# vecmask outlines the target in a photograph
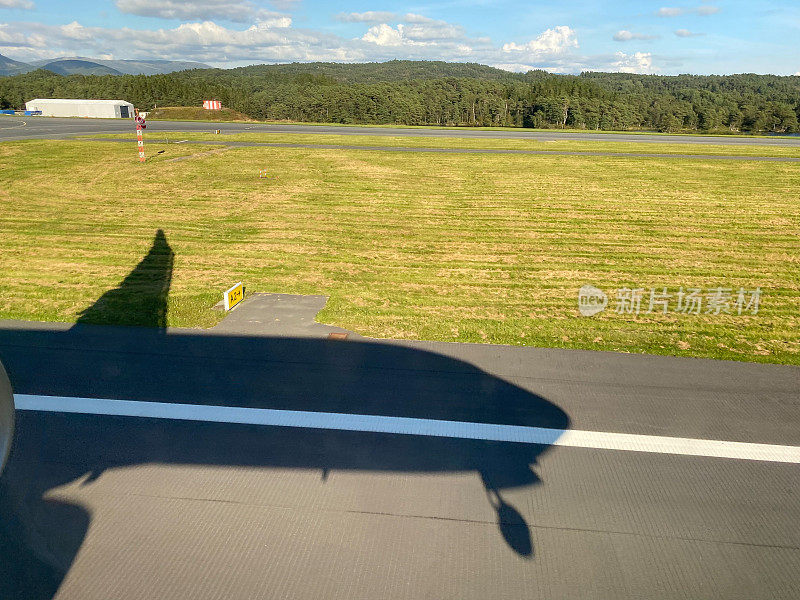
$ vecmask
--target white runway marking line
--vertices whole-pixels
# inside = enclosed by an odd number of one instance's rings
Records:
[[[800,447],[794,446],[629,434],[439,420],[417,418],[283,410],[86,398],[17,394],[14,401],[18,410],[211,422],[397,434],[535,444],[693,456],[724,458],[798,464],[800,460]]]

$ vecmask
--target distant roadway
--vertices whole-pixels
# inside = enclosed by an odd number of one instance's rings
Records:
[[[609,133],[509,130],[410,128],[395,128],[360,126],[293,125],[285,124],[196,122],[189,121],[149,121],[148,131],[164,132],[175,131],[209,132],[221,128],[225,133],[246,132],[353,135],[480,138],[485,139],[530,139],[544,141],[555,140],[697,144],[728,145],[800,146],[800,138],[673,135]],[[130,132],[133,128],[131,121],[119,119],[98,119],[31,117],[0,117],[0,141],[28,139],[62,139],[74,136]]]

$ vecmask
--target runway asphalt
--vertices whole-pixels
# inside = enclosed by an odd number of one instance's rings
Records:
[[[217,123],[178,121],[148,121],[147,130],[156,132],[177,131],[211,131],[221,129],[228,133],[248,131],[254,132],[329,134],[344,135],[455,137],[491,139],[517,139],[597,141],[730,145],[800,146],[800,137],[786,138],[764,136],[752,137],[607,133],[577,132],[540,132],[507,130],[497,131],[475,129],[395,128],[360,126],[291,125],[251,123]],[[109,133],[126,133],[133,129],[132,123],[128,120],[35,117],[8,117],[0,117],[0,141],[27,139],[61,139],[73,136]]]
[[[24,589],[30,598],[418,598],[797,598],[800,592],[800,478],[798,464],[682,455],[663,447],[647,452],[557,445],[572,433],[636,434],[681,445],[703,439],[800,447],[799,369],[795,367],[636,355],[468,344],[372,340],[351,334],[346,340],[328,339],[339,330],[309,322],[325,298],[265,295],[236,310],[227,325],[207,331],[0,322],[0,354],[18,394],[52,397],[56,412],[18,410],[18,434],[9,465],[0,482],[0,511],[8,516],[0,551],[0,598]],[[196,406],[203,415],[233,408],[247,415],[330,415],[324,428],[243,424],[220,420],[185,421],[168,417],[172,405]],[[370,431],[347,416],[466,423],[464,433],[445,438],[424,430],[404,435]],[[83,397],[111,399],[143,402],[168,416],[154,418],[58,412]],[[469,423],[555,430],[555,445],[476,440]]]

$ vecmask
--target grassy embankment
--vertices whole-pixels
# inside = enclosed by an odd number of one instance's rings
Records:
[[[659,158],[398,153],[355,150],[260,148],[215,149],[191,144],[160,144],[147,140],[148,161],[139,166],[134,145],[81,141],[0,143],[0,318],[72,321],[106,291],[117,286],[147,252],[159,228],[176,254],[167,309],[170,325],[210,327],[220,316],[210,309],[227,286],[242,279],[251,291],[327,294],[331,299],[319,319],[374,336],[584,348],[800,364],[800,215],[797,205],[800,166],[796,163]],[[613,307],[614,290],[624,287],[713,288],[763,288],[762,308],[758,315],[615,314]],[[613,306],[592,319],[578,316],[577,289],[591,283],[609,292]],[[268,168],[278,179],[258,179],[260,168]],[[725,146],[725,154],[748,151]],[[788,149],[759,148],[760,154]]]

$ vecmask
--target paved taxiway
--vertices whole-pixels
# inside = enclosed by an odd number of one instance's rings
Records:
[[[762,136],[752,137],[642,134],[507,130],[498,131],[464,128],[452,129],[420,128],[393,128],[362,126],[331,126],[248,123],[220,123],[177,121],[148,121],[147,131],[159,132],[176,131],[209,132],[222,128],[226,133],[254,132],[388,136],[393,137],[417,136],[432,137],[454,137],[496,139],[570,140],[589,141],[731,145],[794,146],[800,147],[800,137],[776,137]],[[134,128],[129,120],[34,117],[0,117],[0,141],[20,139],[59,139],[74,136],[110,133],[128,133]]]

